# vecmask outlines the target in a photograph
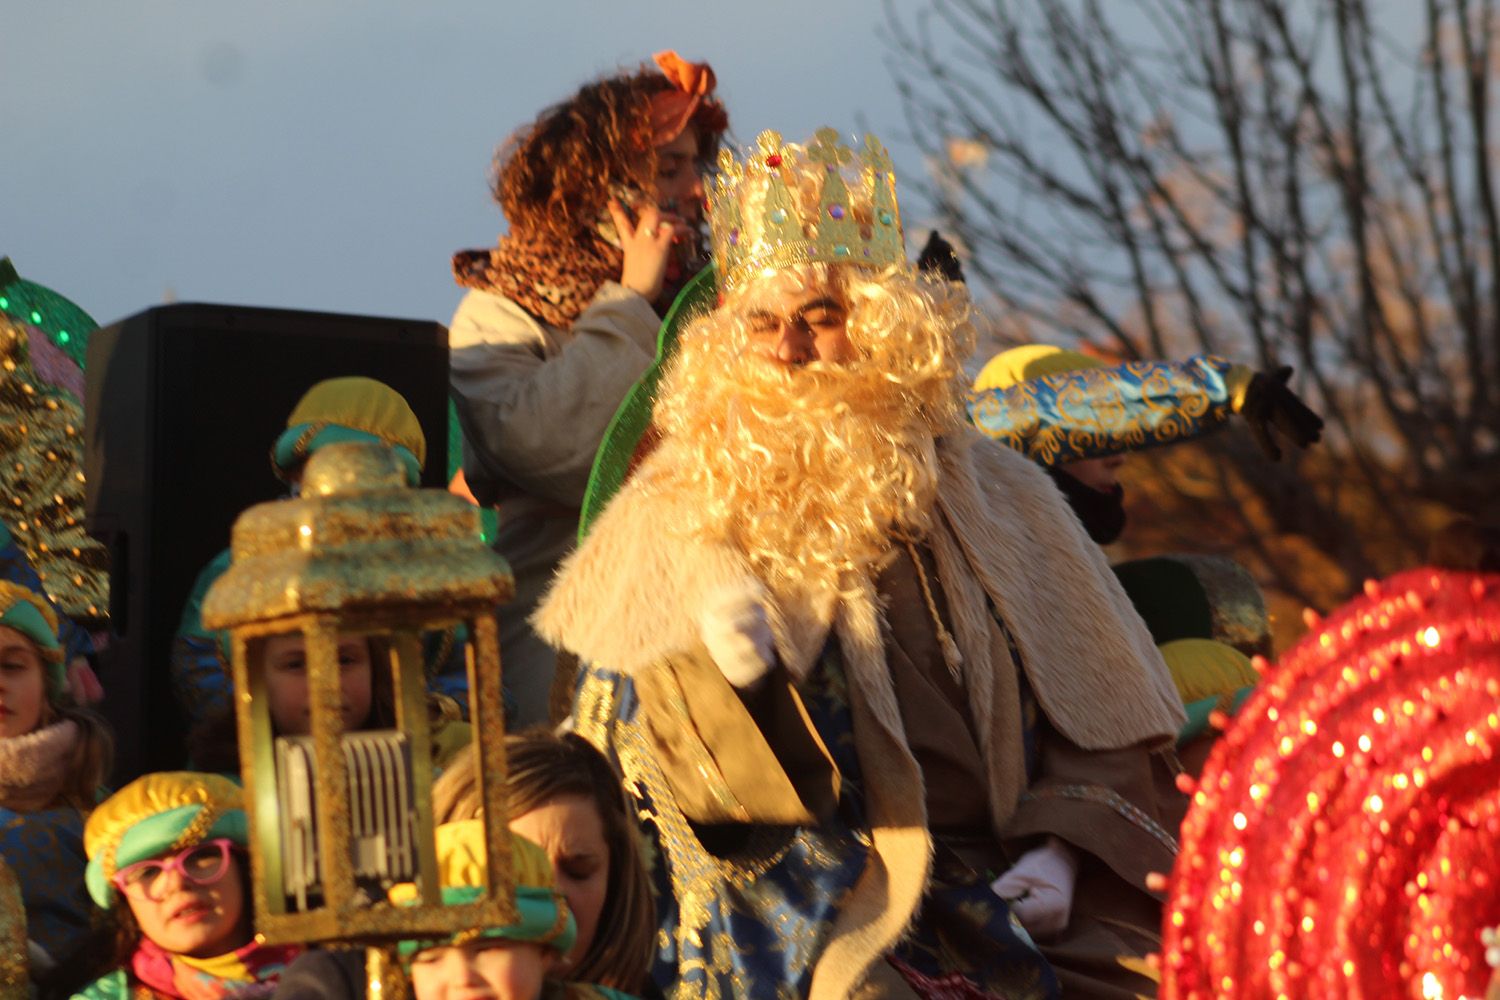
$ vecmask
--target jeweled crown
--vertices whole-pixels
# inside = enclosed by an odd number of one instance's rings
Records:
[[[720,171],[708,195],[713,251],[726,291],[753,275],[803,263],[852,264],[880,268],[907,262],[895,191],[895,177],[887,151],[875,137],[867,134],[858,154],[842,143],[836,130],[823,127],[806,146],[784,142],[779,132],[762,131],[753,149],[739,162],[727,150],[720,153]]]

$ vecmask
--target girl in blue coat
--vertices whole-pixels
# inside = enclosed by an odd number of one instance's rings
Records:
[[[0,858],[14,871],[19,882],[27,918],[31,975],[39,979],[83,947],[90,929],[91,908],[83,877],[86,860],[81,837],[85,818],[96,803],[111,757],[111,740],[101,719],[76,705],[67,693],[63,645],[58,638],[59,617],[45,596],[19,584],[0,579]]]

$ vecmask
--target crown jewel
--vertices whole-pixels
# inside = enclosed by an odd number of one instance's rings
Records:
[[[904,243],[895,192],[895,178],[888,153],[875,137],[867,134],[858,154],[840,142],[836,129],[822,128],[806,146],[785,143],[777,131],[764,131],[741,163],[726,150],[720,153],[720,171],[708,196],[714,255],[727,291],[755,273],[806,263],[853,264],[877,268],[906,263]]]

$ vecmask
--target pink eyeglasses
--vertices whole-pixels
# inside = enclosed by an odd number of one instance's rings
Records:
[[[167,857],[138,862],[116,872],[110,881],[122,892],[157,903],[166,896],[166,880],[163,876],[176,869],[184,879],[199,885],[210,885],[220,880],[228,869],[233,842],[226,838],[215,838],[189,847]]]

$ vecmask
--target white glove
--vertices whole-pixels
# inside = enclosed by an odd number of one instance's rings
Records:
[[[775,663],[774,639],[765,607],[767,596],[763,587],[754,580],[747,579],[713,592],[706,598],[699,621],[700,636],[709,653],[727,680],[736,688],[750,688],[765,677]]]
[[[1079,864],[1072,849],[1055,837],[1049,837],[1044,845],[1027,852],[1007,871],[991,884],[991,889],[1010,905],[1011,910],[1029,932],[1039,937],[1055,935],[1065,929],[1068,923]]]

